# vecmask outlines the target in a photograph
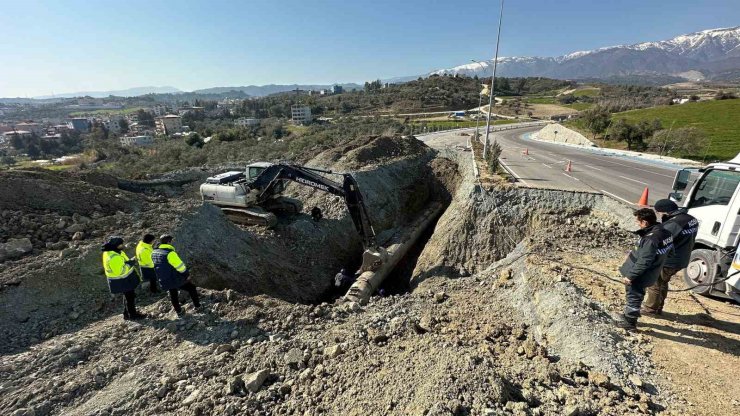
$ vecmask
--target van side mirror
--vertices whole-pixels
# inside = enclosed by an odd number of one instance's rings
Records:
[[[669,198],[669,199],[675,202],[679,202],[681,201],[683,197],[683,193],[679,192],[673,192],[668,194]]]
[[[672,187],[673,191],[679,191],[684,190],[687,188],[690,175],[690,171],[686,169],[681,169],[676,173]]]

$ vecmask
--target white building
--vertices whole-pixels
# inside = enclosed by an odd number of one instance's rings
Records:
[[[260,124],[260,120],[255,118],[240,118],[234,121],[235,126],[240,127],[246,127],[250,126],[259,125]]]
[[[313,121],[311,111],[309,106],[303,106],[295,105],[291,107],[292,119],[293,123],[298,124],[309,124]]]
[[[119,117],[113,117],[104,122],[105,127],[107,128],[110,133],[118,134],[121,133],[122,128],[121,125],[121,118]]]
[[[156,117],[160,117],[166,115],[168,112],[168,108],[164,105],[159,104],[161,105],[157,105],[150,108],[149,111],[151,113]]]
[[[143,135],[140,136],[129,136],[120,138],[120,142],[122,146],[145,146],[153,144],[155,142],[151,136]]]

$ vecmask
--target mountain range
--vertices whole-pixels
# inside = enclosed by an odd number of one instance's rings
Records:
[[[739,27],[712,29],[683,35],[667,40],[607,47],[586,51],[580,51],[557,57],[499,57],[498,62],[497,74],[506,77],[540,76],[561,79],[603,79],[619,77],[650,76],[670,76],[691,80],[714,79],[740,79],[740,25]],[[446,69],[442,69],[430,72],[426,76],[437,74],[490,76],[494,60],[479,63],[470,63]]]
[[[132,97],[150,94],[156,94],[179,93],[184,92],[174,87],[168,86],[159,87],[153,86],[147,87],[138,87],[121,90],[101,91],[85,91],[50,95],[33,97],[35,99],[43,99],[66,98],[83,97],[87,96],[95,98],[104,98],[111,95],[121,97]]]
[[[194,93],[205,94],[220,94],[227,93],[231,91],[240,91],[245,93],[250,96],[260,97],[277,93],[292,91],[297,89],[304,90],[315,90],[330,89],[333,85],[324,85],[292,84],[288,85],[284,84],[270,84],[259,86],[255,85],[234,87],[217,87],[191,91]],[[348,83],[344,84],[332,84],[339,85],[346,90],[357,89],[363,88],[363,86],[355,83]]]

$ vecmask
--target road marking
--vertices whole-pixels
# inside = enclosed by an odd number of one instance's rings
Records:
[[[564,175],[570,178],[580,182],[580,179],[579,179],[564,172],[560,172]]]
[[[605,162],[614,164],[626,167],[637,170],[639,170],[650,173],[655,175],[662,176],[670,178],[674,178],[674,176],[672,175],[667,175],[655,172],[650,170],[638,168],[633,166],[616,162],[607,159]],[[646,163],[636,162],[635,163],[644,165]]]
[[[582,165],[588,168],[600,171],[601,171],[603,170],[589,165]]]
[[[551,166],[544,163],[541,164],[548,168],[552,169],[552,167]]]
[[[649,184],[645,182],[640,181],[623,176],[619,175],[619,177],[633,182],[639,183],[644,185],[649,186]]]
[[[531,186],[518,175],[514,171],[511,167],[505,164],[500,160],[499,159],[499,163],[500,163],[508,168],[509,171],[515,178],[516,179],[525,185],[525,186],[529,187]]]
[[[622,201],[630,205],[635,205],[625,199],[611,193],[604,190],[600,190],[602,193],[617,199]]]

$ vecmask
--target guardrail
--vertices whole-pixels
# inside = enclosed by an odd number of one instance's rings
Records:
[[[490,132],[494,132],[508,130],[545,125],[553,123],[552,121],[537,121],[533,122],[513,123],[495,126],[490,126]],[[429,132],[418,134],[414,134],[415,137],[427,136],[428,135],[446,133],[453,132],[474,131],[477,127],[464,127],[462,128],[458,128],[446,130],[442,130],[433,132]],[[485,129],[485,125],[477,128],[480,130]]]

